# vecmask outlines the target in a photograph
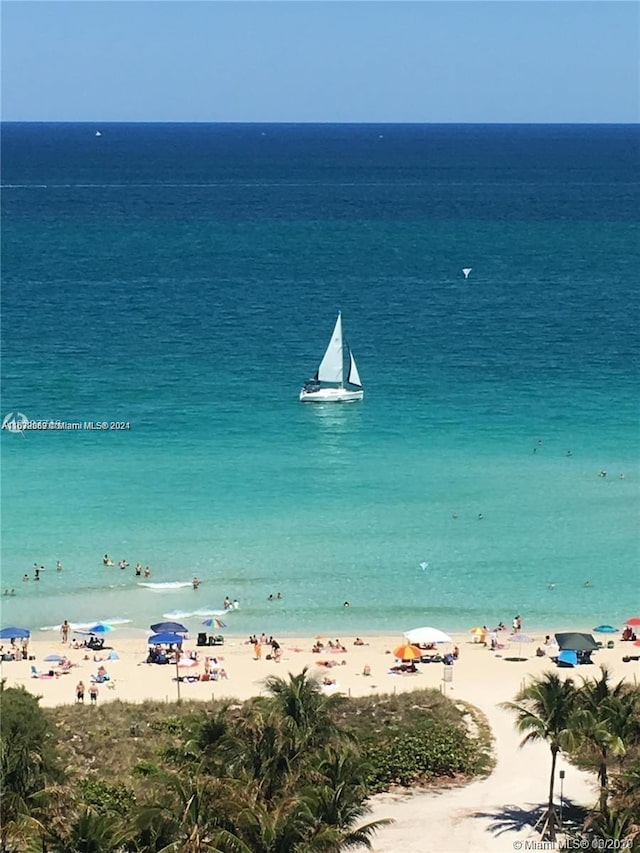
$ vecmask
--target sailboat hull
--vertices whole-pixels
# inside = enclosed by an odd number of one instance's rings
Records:
[[[300,392],[299,398],[301,402],[330,403],[345,403],[356,402],[362,400],[364,396],[364,389],[350,390],[343,388],[323,388],[315,390],[307,390],[303,388]]]

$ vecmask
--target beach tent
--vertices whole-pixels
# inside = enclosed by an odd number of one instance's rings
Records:
[[[590,634],[573,632],[568,632],[564,633],[556,633],[555,637],[560,650],[583,651],[594,651],[599,649],[598,644]]]
[[[176,633],[188,633],[188,629],[180,623],[173,621],[169,621],[165,622],[157,623],[150,626],[151,630],[155,633],[163,633],[167,632]]]
[[[559,666],[576,666],[578,661],[576,651],[568,650],[564,650],[559,653],[557,660]]]
[[[149,645],[170,645],[174,644],[181,645],[184,640],[183,636],[176,633],[168,632],[161,632],[153,635],[149,637],[148,642]]]
[[[8,627],[0,630],[0,640],[13,639],[26,639],[30,637],[30,632],[28,629],[17,627]]]

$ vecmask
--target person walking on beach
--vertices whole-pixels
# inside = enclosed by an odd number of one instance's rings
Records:
[[[255,660],[261,660],[262,654],[262,648],[261,643],[260,641],[256,639],[256,641],[254,645],[254,650]]]
[[[67,620],[65,619],[61,626],[61,631],[62,641],[65,645],[68,641],[68,639],[70,626]]]
[[[91,704],[94,705],[98,702],[97,701],[99,691],[97,685],[94,683],[92,683],[89,689],[89,693]]]
[[[76,689],[76,702],[84,704],[84,700],[85,688],[83,681],[82,680],[77,683]]]

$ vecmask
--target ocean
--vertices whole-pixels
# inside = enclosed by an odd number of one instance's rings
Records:
[[[2,431],[2,591],[2,623],[38,629],[106,619],[126,631],[175,616],[195,631],[231,597],[241,606],[222,617],[231,633],[393,633],[426,624],[453,631],[522,617],[524,631],[620,623],[640,611],[639,574],[640,467],[638,463],[640,136],[639,126],[427,125],[20,124],[2,124],[2,418],[107,424],[109,429]],[[317,369],[339,310],[366,389],[362,404],[315,406],[298,402],[299,387]],[[151,568],[150,579],[134,577],[136,562]],[[46,567],[35,582],[33,564]],[[105,552],[117,565],[102,566]]]

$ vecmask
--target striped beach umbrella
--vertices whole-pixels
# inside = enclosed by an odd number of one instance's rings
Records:
[[[221,620],[217,618],[208,618],[202,622],[202,625],[209,627],[214,627],[218,629],[222,629],[227,627],[226,623]]]

